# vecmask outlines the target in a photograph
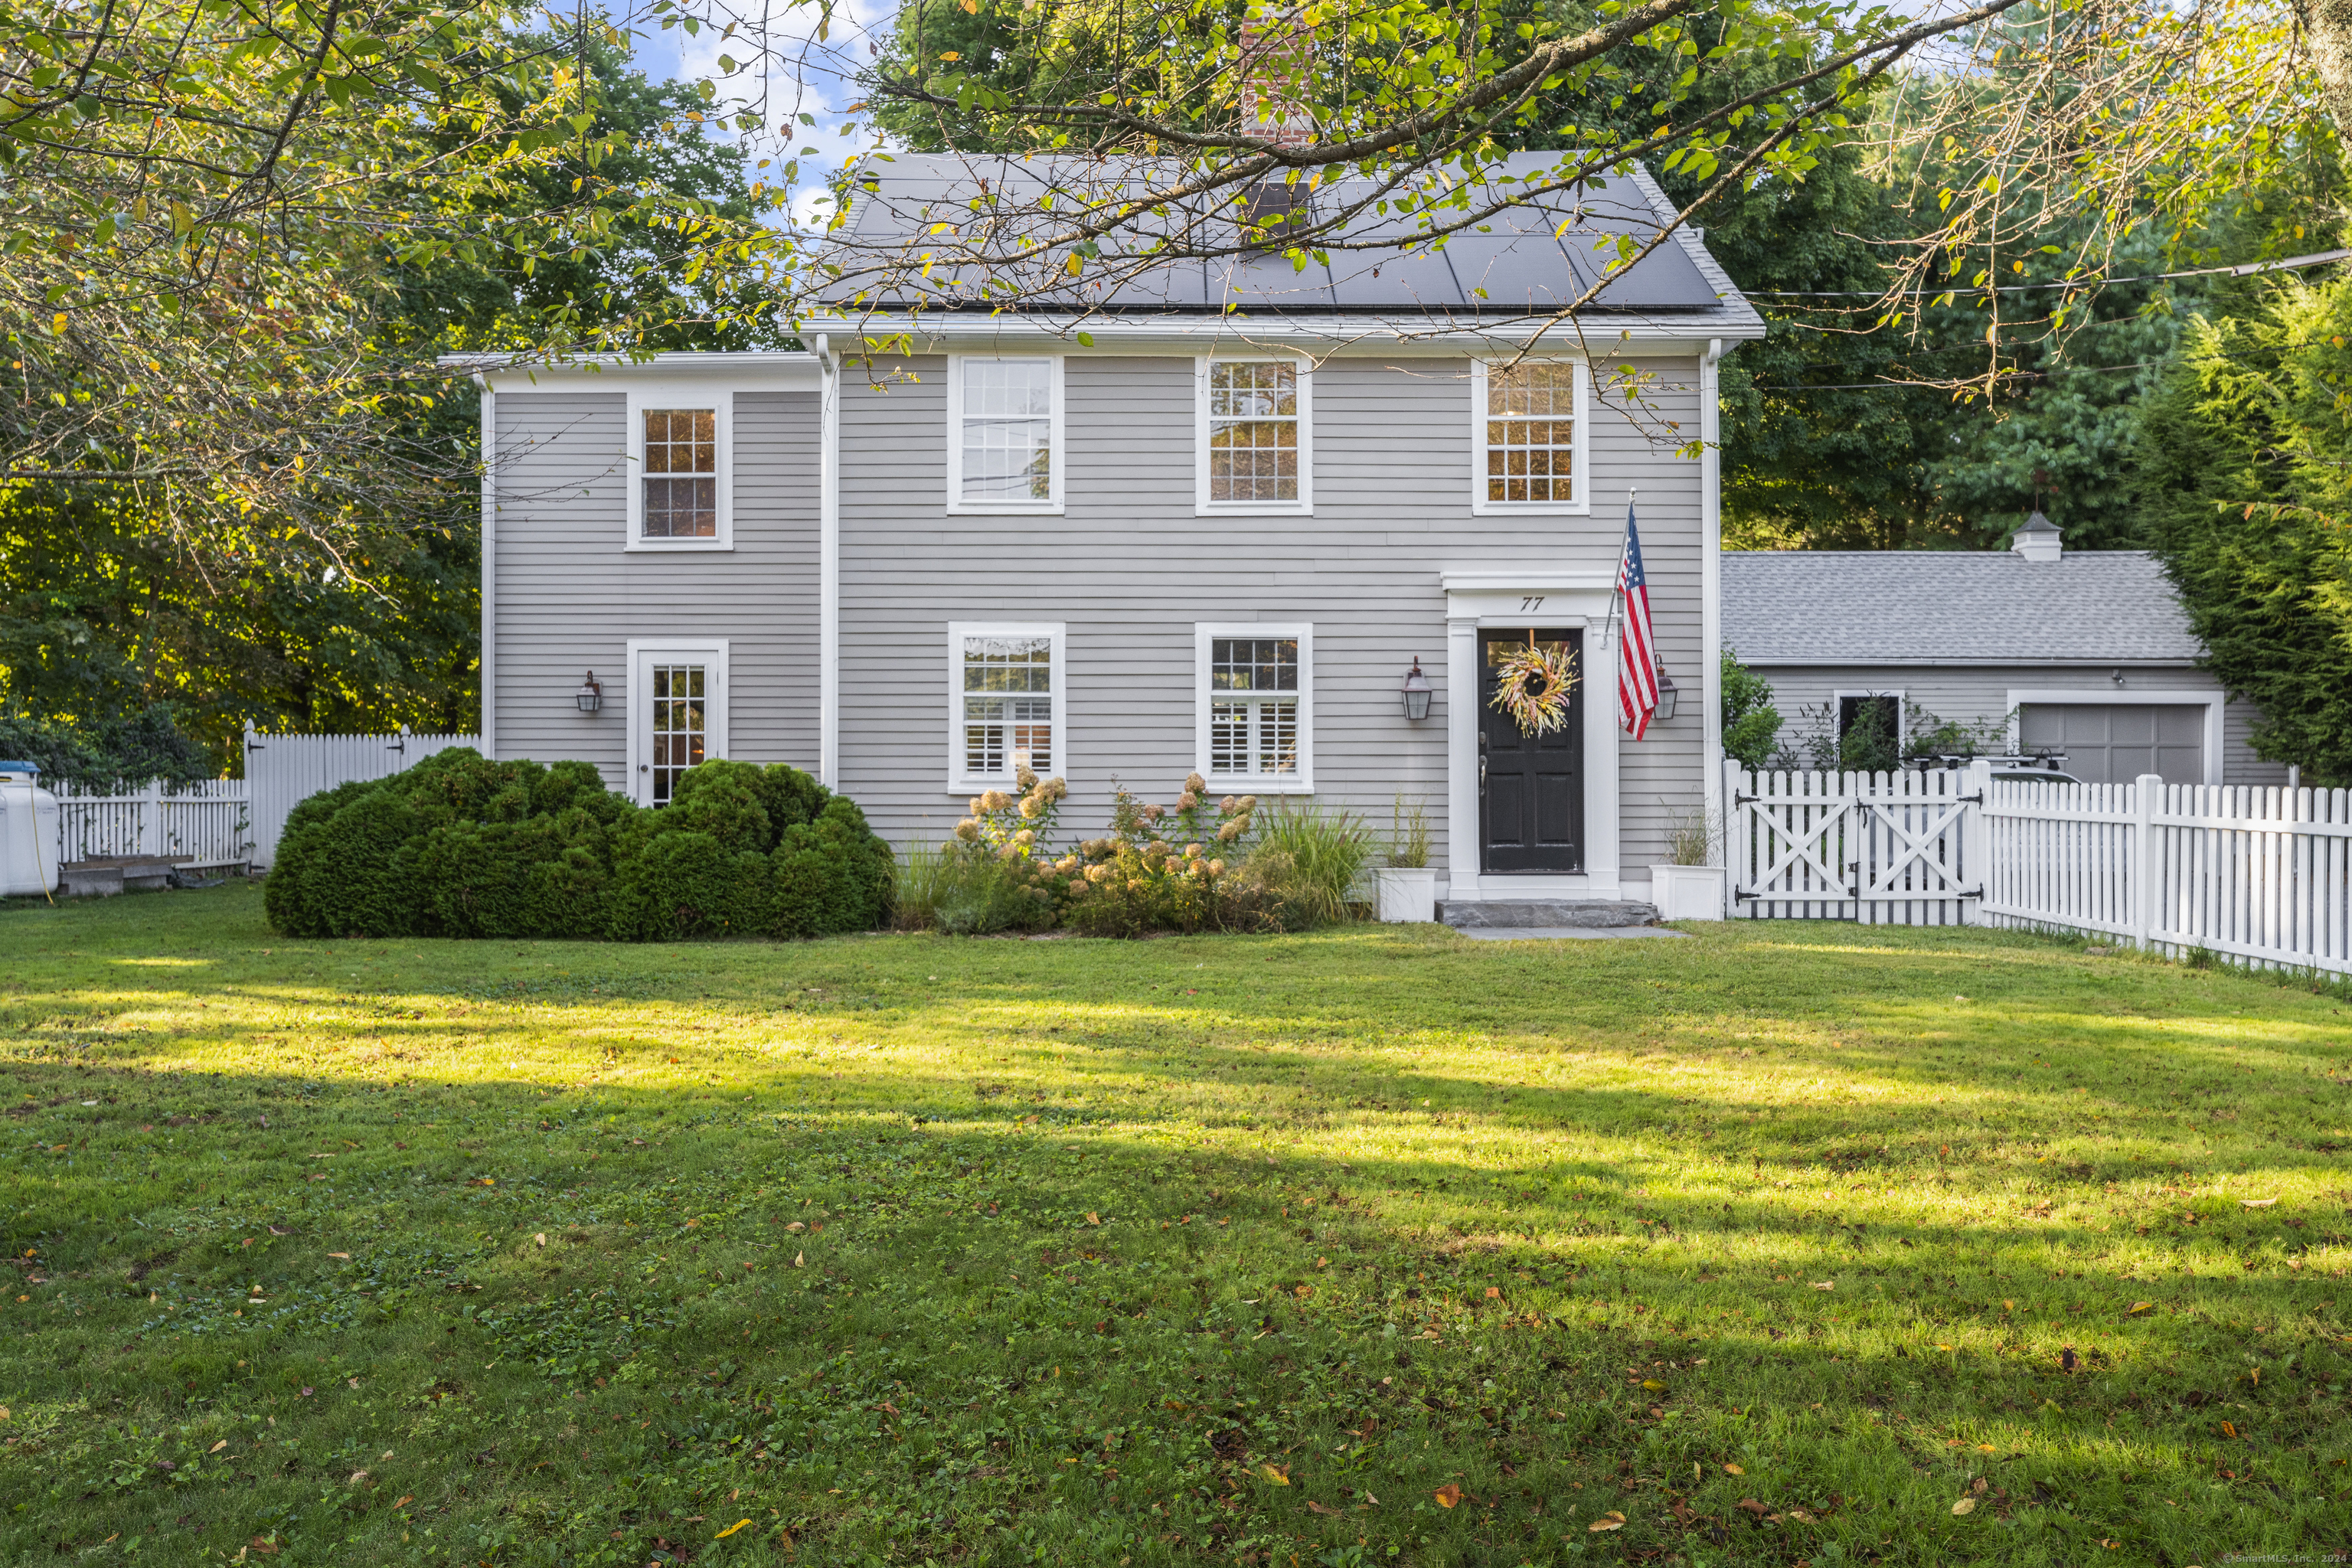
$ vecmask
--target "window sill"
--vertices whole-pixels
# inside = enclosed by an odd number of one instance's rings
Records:
[[[992,790],[1002,791],[1017,797],[1022,792],[1013,775],[1008,774],[1000,777],[949,779],[944,793],[951,796],[968,797]],[[1040,773],[1040,779],[1053,775],[1049,773]]]
[[[1062,501],[1045,502],[950,502],[944,507],[947,515],[1064,515],[1066,510]]]
[[[1202,776],[1207,782],[1209,792],[1213,795],[1307,795],[1315,793],[1311,773],[1266,776],[1240,776],[1211,773],[1202,769]]]
[[[1314,509],[1311,502],[1227,503],[1196,502],[1195,516],[1312,516]]]
[[[1590,502],[1498,502],[1488,500],[1473,500],[1472,515],[1485,516],[1506,515],[1590,515],[1592,510]]]
[[[624,552],[657,554],[664,553],[724,552],[732,551],[731,538],[723,536],[716,539],[668,540],[635,540],[624,545]]]

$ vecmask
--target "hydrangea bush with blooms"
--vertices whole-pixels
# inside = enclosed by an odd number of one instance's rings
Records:
[[[1139,802],[1124,786],[1115,789],[1111,835],[1082,844],[1077,854],[1056,862],[1055,869],[1070,878],[1066,921],[1077,929],[1102,935],[1132,935],[1153,930],[1197,931],[1224,924],[1225,904],[1222,886],[1230,865],[1239,864],[1257,802],[1255,796],[1225,796],[1210,805],[1205,781],[1196,773],[1189,774],[1174,808]]]
[[[1004,859],[1044,860],[1049,853],[1053,834],[1067,788],[1061,776],[1041,780],[1023,756],[1016,764],[1015,782],[1018,795],[992,789],[971,799],[968,816],[956,824],[956,846],[988,851]]]

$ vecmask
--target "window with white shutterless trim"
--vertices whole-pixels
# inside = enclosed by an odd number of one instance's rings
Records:
[[[627,535],[624,548],[640,552],[731,550],[732,391],[705,385],[656,384],[632,387],[628,390]]]
[[[1471,409],[1473,513],[1510,512],[1589,514],[1589,371],[1582,361],[1527,357],[1517,362],[1473,360]]]
[[[1060,512],[1063,509],[1063,361],[1059,355],[1006,356],[950,355],[948,374],[947,509],[950,512]]]
[[[628,795],[642,806],[664,805],[673,798],[677,779],[696,763],[728,754],[728,641],[721,639],[631,639],[628,643]]]
[[[1306,793],[1312,792],[1313,627],[1307,624],[1196,624],[1196,768],[1219,792]]]
[[[1203,355],[1196,361],[1196,513],[1312,512],[1312,372],[1308,362],[1295,355]]]
[[[949,790],[956,793],[1011,785],[1023,762],[1042,775],[1066,774],[1066,628],[1063,624],[1004,624],[951,623],[949,627]]]

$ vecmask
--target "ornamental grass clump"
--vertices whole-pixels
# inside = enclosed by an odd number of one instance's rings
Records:
[[[1354,918],[1355,889],[1376,853],[1376,836],[1368,824],[1345,810],[1333,812],[1309,805],[1286,807],[1266,815],[1245,869],[1274,902],[1280,930],[1297,931]]]
[[[1016,764],[1016,792],[991,789],[970,799],[968,816],[957,823],[952,837],[937,848],[912,851],[901,871],[893,923],[902,930],[936,930],[953,934],[985,934],[1010,930],[1044,930],[1057,923],[1068,880],[1049,864],[1055,826],[1067,786],[1062,778],[1039,779],[1024,756]]]

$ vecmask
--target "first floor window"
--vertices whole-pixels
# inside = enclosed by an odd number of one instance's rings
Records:
[[[709,733],[707,711],[708,666],[698,664],[662,662],[651,666],[651,795],[653,805],[666,805],[672,799],[678,778],[688,769],[705,760]]]
[[[961,637],[961,772],[969,778],[982,779],[1010,775],[1024,763],[1043,775],[1055,768],[1054,637],[1048,632],[1027,634],[965,633]]]
[[[1213,782],[1306,791],[1310,723],[1311,630],[1303,626],[1204,626],[1196,628],[1200,711],[1198,742],[1201,772]]]
[[[1211,645],[1211,775],[1266,775],[1296,772],[1297,763],[1298,645],[1295,638],[1213,638]]]
[[[716,539],[719,530],[717,414],[712,408],[650,408],[644,411],[643,479],[643,538],[649,539]]]

